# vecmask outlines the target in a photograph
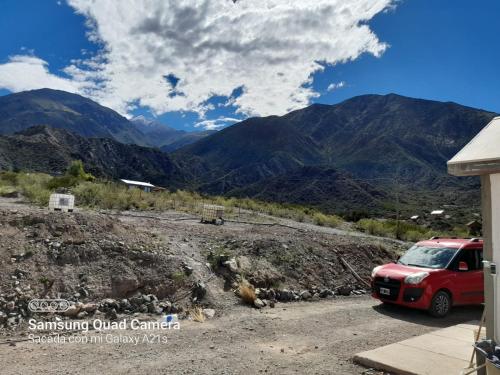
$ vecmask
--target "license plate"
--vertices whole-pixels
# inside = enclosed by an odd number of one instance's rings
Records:
[[[390,296],[390,289],[381,287],[379,292],[381,295],[385,295]]]

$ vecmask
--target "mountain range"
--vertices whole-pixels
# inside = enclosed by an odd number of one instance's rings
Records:
[[[151,147],[163,147],[169,151],[196,141],[213,132],[189,132],[177,130],[159,122],[140,116],[130,121],[116,112],[82,96],[58,90],[46,89],[40,89],[17,93],[0,97],[0,134],[7,135],[21,131],[33,126],[44,125],[67,130],[87,138],[110,138],[122,143],[139,145]]]
[[[316,104],[281,116],[257,117],[248,119],[217,132],[189,133],[169,128],[162,124],[140,117],[130,121],[113,111],[77,95],[43,89],[0,97],[0,134],[7,134],[0,138],[0,167],[55,171],[54,166],[75,158],[82,159],[95,174],[114,178],[121,177],[144,179],[173,188],[181,187],[206,193],[255,198],[317,207],[327,211],[345,214],[357,209],[379,214],[391,209],[397,199],[410,210],[446,204],[471,205],[470,200],[478,200],[478,180],[473,178],[460,179],[448,176],[445,163],[491,120],[495,113],[451,103],[411,98],[394,94],[357,96],[335,105]],[[24,156],[8,145],[9,142],[30,151]],[[114,162],[109,165],[105,162],[107,148],[111,149]],[[56,131],[45,127],[27,128],[41,124],[68,131]],[[43,151],[42,142],[49,142],[51,149]],[[58,161],[51,160],[58,154]],[[155,147],[150,149],[136,145]]]
[[[345,196],[348,192],[367,197],[352,187],[368,185],[376,190],[374,199],[362,200],[356,207],[371,210],[374,204],[381,209],[387,205],[380,200],[381,192],[390,192],[388,201],[395,201],[394,192],[401,192],[401,197],[410,201],[419,194],[425,203],[424,195],[435,195],[437,190],[446,193],[444,198],[427,200],[428,206],[455,200],[457,192],[478,189],[478,179],[462,179],[448,176],[445,163],[497,114],[456,104],[410,98],[394,94],[358,96],[335,105],[316,104],[280,117],[251,118],[174,152],[172,156],[191,177],[192,188],[209,193],[265,198],[293,203],[309,203],[343,212],[346,205],[340,199],[332,206],[332,191],[338,187],[328,189],[324,174],[326,170],[333,169],[351,179],[350,187],[345,186]],[[311,187],[319,181],[325,186],[320,191],[312,192]]]
[[[167,154],[157,149],[135,145],[121,143],[109,138],[86,138],[66,130],[47,126],[35,126],[12,135],[6,135],[0,136],[0,170],[23,170],[49,173],[53,175],[62,175],[72,160],[80,160],[84,163],[86,170],[97,177],[112,179],[128,178],[134,180],[147,181],[161,186],[180,187],[186,184],[182,179],[183,173]]]

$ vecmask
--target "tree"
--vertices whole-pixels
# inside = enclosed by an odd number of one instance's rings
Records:
[[[76,160],[71,163],[66,172],[67,177],[68,176],[73,177],[79,180],[88,181],[92,181],[96,178],[91,174],[85,172],[83,162],[80,160]]]

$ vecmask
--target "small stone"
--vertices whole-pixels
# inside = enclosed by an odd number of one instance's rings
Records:
[[[9,301],[6,305],[7,310],[12,311],[15,309],[15,305],[14,301]]]
[[[198,301],[202,300],[205,296],[207,292],[206,287],[204,283],[200,281],[198,281],[194,286],[192,292],[192,297],[193,301]]]
[[[63,314],[68,317],[76,317],[79,312],[81,309],[81,307],[76,305],[74,305],[70,306]]]
[[[108,316],[110,320],[117,320],[118,318],[117,312],[114,308],[109,311]]]
[[[260,299],[258,298],[254,300],[254,305],[255,307],[260,309],[261,308],[265,307],[265,303]]]
[[[347,285],[346,285],[339,287],[337,290],[338,294],[342,295],[343,296],[349,296],[351,293],[353,289],[353,288]]]
[[[208,309],[203,309],[203,313],[204,315],[207,319],[211,319],[214,318],[216,311],[214,309],[210,309],[206,308]]]
[[[235,258],[231,258],[231,259],[223,263],[223,265],[227,267],[233,273],[237,273],[239,272],[239,268],[237,262]]]
[[[307,291],[303,291],[300,295],[301,299],[306,300],[310,299],[312,296],[310,292],[306,290]]]
[[[80,311],[77,315],[77,317],[76,315],[77,319],[85,319],[88,315],[88,313],[84,311]]]
[[[91,313],[96,311],[97,309],[97,305],[94,303],[87,303],[82,306],[81,310],[87,313]]]

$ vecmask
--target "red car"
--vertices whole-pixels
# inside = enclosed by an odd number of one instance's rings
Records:
[[[453,305],[461,305],[480,304],[484,302],[484,289],[482,257],[483,241],[479,239],[463,239],[434,237],[429,240],[419,242],[410,248],[397,262],[376,267],[372,270],[372,296],[384,302],[391,303],[426,310],[436,317],[443,317],[447,315]]]

